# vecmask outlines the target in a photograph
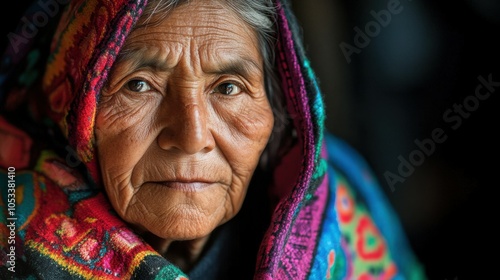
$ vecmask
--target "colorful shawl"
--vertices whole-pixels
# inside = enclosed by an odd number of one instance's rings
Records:
[[[187,279],[188,275],[162,257],[129,228],[114,212],[101,188],[93,140],[93,127],[99,93],[127,35],[147,4],[145,0],[76,0],[67,5],[60,1],[37,1],[28,11],[18,30],[9,34],[10,43],[2,60],[0,98],[2,102],[0,123],[0,278],[27,279],[35,278],[164,279]],[[410,250],[398,221],[377,183],[364,162],[348,145],[324,131],[325,113],[321,94],[313,72],[303,50],[297,24],[287,2],[277,2],[278,43],[276,47],[277,64],[289,114],[294,116],[293,123],[299,140],[275,171],[272,193],[277,195],[277,203],[273,209],[271,220],[261,241],[255,260],[254,279],[424,279],[423,271]],[[289,170],[295,170],[298,174],[290,181]],[[47,133],[41,134],[32,127],[41,128]],[[232,275],[231,279],[240,279],[241,275]],[[49,138],[50,145],[43,144]]]

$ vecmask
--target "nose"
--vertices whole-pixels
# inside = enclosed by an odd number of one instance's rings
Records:
[[[165,124],[158,138],[158,145],[165,150],[176,150],[181,151],[187,154],[195,154],[199,152],[206,152],[210,151],[214,148],[215,144],[210,128],[208,115],[207,104],[201,100],[196,100],[196,97],[192,98],[176,98],[177,102],[170,100],[169,104],[162,114],[165,120]]]

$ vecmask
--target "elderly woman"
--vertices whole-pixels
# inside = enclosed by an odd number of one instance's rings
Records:
[[[3,60],[0,130],[1,148],[0,261],[2,278],[187,279],[403,279],[420,279],[423,275],[408,246],[396,219],[362,160],[347,146],[323,131],[324,112],[320,92],[303,51],[291,10],[287,2],[230,0],[207,1],[139,0],[77,0],[63,6],[63,1],[36,2],[17,31],[9,34],[10,43]]]

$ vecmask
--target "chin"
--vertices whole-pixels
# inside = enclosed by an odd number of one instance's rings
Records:
[[[145,225],[146,230],[161,238],[175,241],[199,239],[210,235],[217,227],[223,223],[220,219],[208,219],[204,216],[200,217],[194,217],[191,215],[186,216],[182,215],[181,217],[177,216],[172,218],[154,222],[150,225]]]

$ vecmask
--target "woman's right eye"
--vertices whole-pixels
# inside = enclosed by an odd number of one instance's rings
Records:
[[[140,92],[138,93],[150,91],[151,89],[150,85],[145,81],[143,80],[134,79],[136,80],[130,80],[130,81],[126,83],[126,88],[131,91],[136,92]]]

